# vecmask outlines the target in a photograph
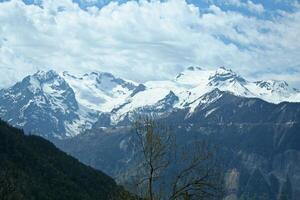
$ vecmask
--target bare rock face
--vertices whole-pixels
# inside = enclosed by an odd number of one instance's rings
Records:
[[[55,137],[60,138],[64,138],[73,134],[80,129],[80,126],[84,126],[84,124],[80,124],[79,106],[75,98],[75,95],[72,89],[65,80],[54,71],[42,72],[40,71],[33,75],[25,77],[22,81],[7,89],[0,90],[0,117],[8,122],[25,130],[27,133],[38,134],[42,135],[47,138]],[[71,126],[73,130],[70,129]]]
[[[235,169],[232,169],[228,170],[225,176],[225,188],[227,191],[224,199],[227,200],[238,200],[238,195],[239,181],[239,177],[240,175],[237,169],[233,168]]]

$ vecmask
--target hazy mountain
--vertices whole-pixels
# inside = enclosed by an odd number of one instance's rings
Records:
[[[161,118],[175,131],[179,144],[187,144],[196,138],[203,139],[218,147],[217,154],[226,175],[227,194],[229,199],[240,197],[247,197],[256,198],[264,196],[268,199],[283,199],[283,196],[296,200],[300,193],[300,146],[299,127],[300,117],[300,103],[288,103],[272,104],[257,98],[247,98],[235,96],[231,93],[216,89],[198,99],[199,103],[191,113],[189,108],[176,110]],[[124,181],[124,173],[131,171],[133,152],[129,141],[131,136],[130,127],[108,128],[104,129],[96,125],[91,131],[67,140],[56,142],[61,148],[88,164],[103,170],[120,181]]]

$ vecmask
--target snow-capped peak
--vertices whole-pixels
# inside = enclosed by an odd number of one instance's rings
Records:
[[[189,67],[179,74],[175,79],[171,80],[150,81],[140,84],[117,77],[110,73],[102,72],[93,72],[85,74],[81,76],[71,74],[67,72],[60,74],[52,70],[48,71],[39,71],[32,75],[28,76],[14,86],[6,90],[0,90],[0,116],[15,124],[19,125],[28,129],[38,123],[43,124],[45,129],[36,131],[43,132],[48,127],[56,131],[52,132],[59,137],[70,136],[78,134],[93,123],[99,113],[107,115],[111,125],[126,121],[131,113],[140,112],[158,112],[164,114],[172,111],[172,109],[189,109],[189,114],[193,113],[199,105],[204,106],[210,102],[217,100],[224,91],[243,97],[256,97],[272,103],[279,103],[283,101],[300,102],[300,92],[290,87],[286,82],[273,80],[252,82],[245,79],[230,69],[222,67],[215,70],[208,70],[198,67]]]
[[[29,90],[33,93],[41,92],[50,93],[56,91],[62,90],[66,90],[69,87],[65,81],[58,73],[53,70],[49,70],[51,71],[39,71],[32,75],[28,76],[25,78],[23,80],[20,84],[24,87],[28,87]]]
[[[205,70],[199,67],[195,67],[191,66],[193,67],[189,67],[182,72],[178,74],[175,78],[175,80],[177,83],[185,85],[190,86],[206,85],[208,82],[208,77],[209,77],[215,72],[212,70]]]
[[[287,82],[280,80],[267,80],[265,81],[259,81],[255,82],[257,86],[259,86],[261,88],[266,88],[264,89],[274,91],[283,90],[288,90],[288,88],[289,86]]]
[[[246,80],[236,73],[231,70],[232,69],[227,69],[224,67],[219,67],[215,72],[215,74],[209,77],[209,84],[213,86],[217,86],[222,85],[226,82],[229,83],[238,82],[241,84],[247,83],[246,82]]]
[[[189,95],[186,96],[182,102],[183,105],[193,101],[201,96],[206,93],[216,88],[222,91],[228,91],[236,95],[246,97],[253,97],[260,98],[266,101],[274,103],[279,103],[283,101],[299,102],[300,100],[299,98],[300,94],[298,90],[292,88],[284,81],[273,80],[252,82],[248,81],[244,78],[232,70],[224,67],[221,67],[215,70],[206,70],[201,68],[193,67],[189,67],[178,75],[175,79],[175,82],[187,89]]]
[[[187,68],[187,70],[192,71],[200,71],[203,69],[201,67],[197,67],[191,66]]]
[[[75,92],[77,101],[83,106],[87,108],[103,112],[109,112],[117,106],[125,101],[126,98],[131,95],[138,86],[136,83],[119,78],[109,73],[103,72],[93,72],[86,74],[82,76],[75,76],[65,72],[63,75],[65,79],[71,86]]]
[[[216,70],[216,74],[232,74],[236,75],[236,74],[233,70],[229,69],[225,68],[227,67],[222,66],[220,67]]]
[[[44,136],[61,138],[74,135],[80,133],[81,130],[85,129],[87,123],[92,121],[88,119],[83,119],[89,114],[82,111],[76,100],[74,92],[67,82],[57,73],[52,70],[50,71],[39,71],[32,75],[25,77],[22,81],[7,89],[0,91],[4,95],[0,95],[0,109],[4,110],[1,117],[2,117],[15,125],[20,126],[26,131],[33,133],[43,134]]]
[[[55,71],[54,70],[44,71],[38,70],[40,71],[38,71],[34,74],[31,76],[37,78],[42,81],[45,80],[54,79],[52,78],[59,77],[59,74]]]

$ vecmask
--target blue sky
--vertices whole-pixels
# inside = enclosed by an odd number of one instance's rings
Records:
[[[300,88],[300,2],[296,0],[171,0],[159,1],[129,1],[121,0],[117,1],[101,0],[16,0],[6,1],[0,0],[0,73],[6,74],[0,81],[0,87],[8,86],[23,76],[38,70],[54,69],[58,71],[71,71],[75,73],[83,73],[94,70],[111,72],[122,77],[139,81],[144,81],[156,79],[171,78],[188,66],[193,65],[211,69],[223,66],[230,68],[248,79],[284,79],[294,86]]]
[[[297,0],[252,0],[251,2],[255,4],[261,4],[264,8],[266,11],[270,11],[283,10],[291,12],[295,9],[295,4],[300,2]],[[214,0],[188,0],[187,2],[195,5],[201,9],[205,8],[205,9],[209,7],[209,5],[214,4],[219,6],[225,9],[239,11],[241,12],[248,13],[247,9],[243,8],[238,8],[231,3],[233,2],[237,2],[239,1]],[[115,1],[107,0],[74,0],[72,1],[80,5],[80,7],[84,9],[91,6],[103,7],[111,2],[125,3],[128,1],[126,0],[113,0]],[[23,1],[27,4],[33,4],[40,5],[42,2],[42,0],[25,0]],[[7,1],[9,0],[0,0],[0,2]],[[240,0],[239,2],[247,2],[247,1]]]

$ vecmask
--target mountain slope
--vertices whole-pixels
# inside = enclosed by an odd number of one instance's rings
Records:
[[[26,133],[42,134],[45,137],[49,138],[53,137],[60,138],[64,138],[68,136],[73,136],[82,130],[85,130],[93,120],[94,115],[86,110],[82,110],[75,97],[75,93],[69,85],[59,74],[54,71],[43,72],[39,71],[33,75],[25,77],[22,81],[7,89],[0,90],[0,117],[5,120],[14,125],[23,128]]]
[[[126,199],[130,197],[123,189],[116,185],[113,179],[99,171],[93,169],[82,164],[75,159],[59,150],[51,143],[37,136],[24,136],[21,130],[11,127],[1,120],[0,123],[0,199],[4,200],[9,199],[27,200],[32,199],[63,200],[67,199],[80,200]]]
[[[300,195],[300,158],[300,138],[299,134],[300,126],[300,104],[286,102],[279,104],[269,103],[257,98],[249,98],[239,97],[227,92],[216,89],[200,98],[192,113],[189,108],[175,110],[168,115],[164,116],[162,120],[176,133],[179,144],[187,144],[196,138],[203,139],[218,147],[218,158],[222,163],[224,171],[227,176],[226,180],[231,188],[227,188],[228,193],[236,197],[248,197],[253,198],[257,195],[266,195],[268,200],[274,200],[287,193],[294,200]],[[131,168],[132,154],[130,143],[131,132],[129,127],[122,127],[109,129],[95,128],[86,133],[67,140],[57,142],[58,146],[88,164],[101,169],[122,181],[124,180],[123,173]],[[261,190],[254,191],[257,185],[261,185]]]
[[[109,73],[99,72],[94,72],[80,76],[74,76],[67,72],[63,72],[62,76],[75,92],[76,98],[79,104],[87,108],[102,112],[109,112],[113,109],[118,105],[123,103],[126,98],[131,95],[138,85],[132,81],[128,81],[118,78],[113,75]]]

